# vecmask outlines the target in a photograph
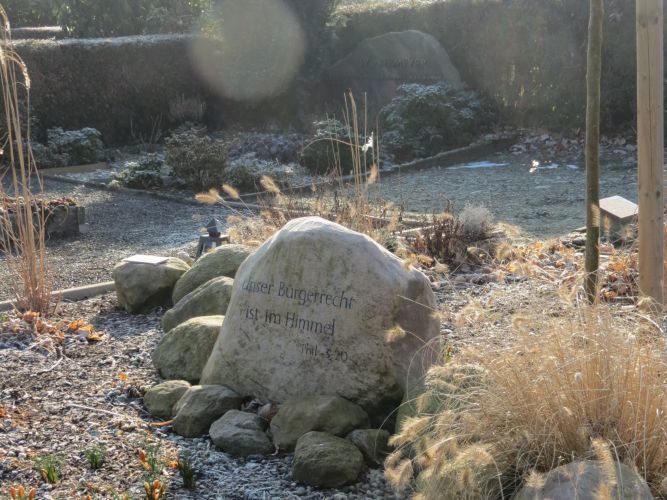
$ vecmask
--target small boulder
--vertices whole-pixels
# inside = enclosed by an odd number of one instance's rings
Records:
[[[298,439],[296,447],[292,469],[292,478],[296,481],[319,488],[334,488],[356,482],[364,463],[362,454],[350,441],[322,432],[309,432]]]
[[[377,466],[382,464],[386,456],[390,451],[388,443],[390,436],[388,431],[380,429],[357,429],[347,435],[346,439],[353,443],[362,453],[369,466]]]
[[[246,457],[250,455],[265,455],[274,451],[274,447],[266,432],[266,424],[260,417],[255,414],[234,410],[230,410],[212,424],[210,428],[209,433],[215,445],[223,451],[236,456]]]
[[[192,318],[203,316],[224,315],[228,307],[231,296],[234,280],[227,277],[218,277],[207,282],[181,299],[174,307],[165,313],[162,319],[162,326],[165,332],[167,332],[184,322]]]
[[[183,379],[194,383],[198,382],[202,371],[217,339],[225,316],[204,316],[190,319],[172,329],[161,339],[152,355],[152,360],[155,367],[164,379]]]
[[[272,420],[270,427],[274,442],[282,450],[292,450],[300,437],[310,431],[322,431],[338,436],[345,436],[354,429],[369,427],[369,418],[366,412],[359,406],[338,396],[312,396],[303,398],[296,398],[289,400],[282,405]]]
[[[173,303],[176,304],[185,296],[207,282],[214,278],[223,276],[233,278],[241,264],[252,252],[251,248],[238,244],[225,244],[204,255],[195,262],[191,269],[182,276],[177,283],[173,291]]]
[[[164,263],[156,264],[129,262],[122,261],[114,267],[112,274],[119,303],[129,314],[145,314],[158,307],[171,305],[172,292],[177,281],[190,267],[180,259],[170,257]]]
[[[201,437],[207,433],[212,423],[230,410],[240,408],[242,399],[238,394],[223,386],[194,386],[189,388],[177,403],[174,408],[175,417],[173,423],[174,432],[184,437]]]
[[[259,417],[267,423],[268,426],[277,413],[279,406],[277,403],[271,402],[265,404],[259,409],[258,413]]]
[[[596,498],[649,500],[653,499],[650,489],[642,477],[627,465],[616,462],[606,465],[599,461],[578,461],[561,466],[549,472],[533,484],[526,484],[515,497],[516,500],[567,500],[577,498],[583,499]],[[609,488],[608,494],[600,494],[603,485]]]
[[[190,386],[190,383],[184,380],[170,380],[152,387],[144,394],[144,403],[149,413],[154,417],[169,420],[173,415],[173,408]]]

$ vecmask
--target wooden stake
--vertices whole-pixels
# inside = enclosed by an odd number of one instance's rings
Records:
[[[587,188],[586,205],[587,209],[586,228],[585,268],[586,275],[585,290],[588,301],[592,304],[597,302],[598,292],[599,245],[600,235],[600,207],[599,184],[600,171],[599,160],[600,125],[601,66],[603,29],[603,0],[589,0],[590,4],[589,26],[588,31],[587,76],[586,142],[585,156],[587,179]]]
[[[663,55],[663,0],[637,0],[637,63],[638,121],[639,217],[639,287],[642,295],[652,299],[660,310],[664,304],[664,250],[663,241],[664,225],[663,174],[664,152]]]

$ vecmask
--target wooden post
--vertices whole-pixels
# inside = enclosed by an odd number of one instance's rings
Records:
[[[600,170],[599,163],[600,121],[601,67],[603,31],[603,0],[589,0],[590,6],[587,59],[587,99],[586,122],[586,141],[585,158],[587,179],[586,200],[587,213],[586,224],[585,270],[586,274],[585,290],[589,303],[596,303],[598,294],[597,285],[598,281],[600,226],[600,207],[599,184]]]
[[[655,306],[661,309],[664,303],[664,250],[663,235],[664,231],[663,170],[664,157],[663,70],[663,0],[637,0],[637,71],[638,113],[639,241],[639,286],[641,294],[655,301]]]

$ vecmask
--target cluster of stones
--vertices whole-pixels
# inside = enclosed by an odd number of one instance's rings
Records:
[[[174,304],[161,319],[165,333],[153,353],[153,364],[166,381],[147,390],[144,400],[148,411],[158,419],[173,420],[172,431],[184,437],[210,436],[216,447],[227,453],[242,457],[294,451],[293,480],[317,487],[337,487],[356,482],[365,466],[379,466],[388,452],[389,431],[380,427],[392,425],[391,415],[400,404],[413,377],[419,379],[441,346],[432,341],[439,337],[439,322],[434,314],[435,300],[429,282],[421,273],[404,267],[401,261],[369,238],[317,217],[294,220],[254,252],[241,245],[222,245],[190,266],[174,258],[156,266],[124,262],[115,267],[114,276],[120,303],[130,312],[141,312],[159,305]],[[144,284],[144,290],[136,291],[138,281]]]
[[[371,428],[368,414],[357,405],[338,396],[316,396],[289,400],[279,406],[269,403],[260,408],[258,412],[248,410],[242,411],[244,399],[237,393],[223,386],[213,385],[192,385],[184,380],[170,380],[148,389],[144,398],[147,409],[154,416],[163,419],[173,419],[173,431],[184,437],[201,437],[208,434],[218,449],[235,456],[244,457],[272,454],[279,451],[294,452],[292,474],[295,481],[317,487],[332,488],[356,482],[365,465],[374,467],[381,464],[388,451],[389,431]]]

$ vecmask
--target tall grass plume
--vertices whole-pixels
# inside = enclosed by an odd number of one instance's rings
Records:
[[[2,90],[4,121],[2,125],[2,162],[0,178],[0,241],[10,278],[8,284],[16,308],[23,311],[34,311],[46,315],[51,311],[53,283],[47,262],[45,221],[48,217],[46,203],[40,203],[40,196],[44,191],[30,147],[30,120],[23,122],[21,108],[24,104],[29,110],[30,100],[30,80],[26,65],[14,49],[11,37],[10,24],[4,8],[0,5],[0,17],[2,21],[0,32],[0,83]]]
[[[604,463],[620,462],[633,466],[658,496],[667,473],[667,347],[662,335],[635,334],[627,318],[613,316],[609,309],[600,308],[575,311],[565,319],[530,318],[531,329],[521,328],[517,341],[500,350],[497,346],[461,352],[442,365],[432,367],[425,380],[425,389],[414,409],[415,418],[405,419],[395,442],[401,447],[388,466],[388,476],[398,486],[406,486],[403,468],[396,469],[402,457],[412,459],[414,472],[410,485],[422,499],[470,498],[511,498],[524,482],[537,481],[541,475],[560,465],[583,459],[597,459]],[[613,492],[615,484],[611,473],[606,488]]]

